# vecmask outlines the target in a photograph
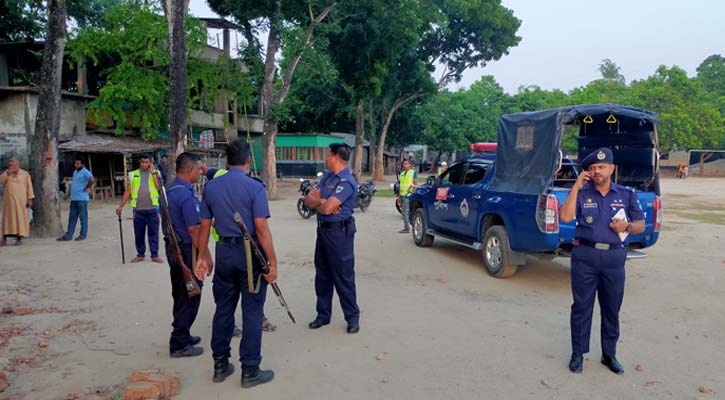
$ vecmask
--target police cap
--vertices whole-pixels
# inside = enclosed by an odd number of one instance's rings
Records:
[[[581,161],[581,165],[582,169],[587,169],[590,165],[599,163],[600,164],[613,164],[613,155],[611,150],[605,146],[594,151],[588,155]]]
[[[338,142],[340,143],[333,143],[329,145],[330,150],[333,154],[338,156],[345,161],[349,161],[350,157],[350,153],[351,147],[344,143]]]

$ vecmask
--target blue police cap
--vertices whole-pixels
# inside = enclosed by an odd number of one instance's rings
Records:
[[[613,155],[611,150],[607,147],[603,147],[596,150],[591,153],[587,156],[581,161],[581,165],[582,169],[587,169],[592,164],[600,163],[603,164],[613,164]]]

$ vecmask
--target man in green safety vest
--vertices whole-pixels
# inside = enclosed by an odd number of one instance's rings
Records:
[[[446,171],[447,167],[447,163],[446,161],[442,161],[437,169],[436,175],[439,176],[444,172]]]
[[[400,192],[401,208],[404,221],[404,229],[399,231],[399,233],[410,233],[410,197],[415,190],[417,183],[417,171],[412,166],[411,162],[407,159],[403,161],[403,170],[400,176]]]
[[[152,261],[156,263],[165,263],[158,255],[160,217],[159,210],[159,191],[152,176],[155,172],[149,155],[145,154],[140,157],[140,168],[128,174],[124,193],[120,204],[115,213],[120,217],[125,204],[129,202],[133,210],[133,222],[137,255],[129,262],[134,263],[144,261],[146,250],[146,231],[148,231],[148,241]]]

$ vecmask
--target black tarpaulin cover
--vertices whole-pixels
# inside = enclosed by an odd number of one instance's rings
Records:
[[[592,127],[600,126],[611,115],[628,126],[634,122],[656,126],[657,122],[656,114],[642,109],[610,104],[596,104],[592,105],[580,105],[539,111],[508,114],[501,117],[499,127],[497,152],[494,175],[490,187],[494,191],[530,194],[546,193],[559,165],[561,142],[565,125],[579,123],[589,115],[593,119]],[[609,134],[609,131],[593,129],[586,134],[595,135],[599,132]]]

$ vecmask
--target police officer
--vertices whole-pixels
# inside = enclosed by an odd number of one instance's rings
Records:
[[[583,169],[560,210],[561,220],[566,223],[576,218],[575,240],[571,260],[571,280],[573,299],[570,321],[572,346],[572,354],[569,366],[570,372],[581,373],[583,366],[583,355],[589,351],[590,332],[595,295],[598,295],[601,312],[601,329],[602,363],[615,373],[621,374],[625,371],[616,358],[616,347],[619,336],[619,313],[624,294],[626,249],[623,243],[624,235],[641,233],[645,230],[644,214],[635,192],[632,188],[612,183],[611,178],[614,168],[612,151],[607,148],[600,148],[583,159],[581,164]]]
[[[223,175],[227,174],[230,170],[223,168],[207,168],[205,172],[206,177],[208,181]],[[277,326],[271,323],[266,316],[263,315],[263,322],[262,326],[263,331],[268,332],[273,332],[277,330]],[[242,337],[242,330],[235,325],[233,332],[233,337]],[[212,225],[211,232],[211,236],[218,242],[219,236],[214,227]]]
[[[317,297],[316,311],[318,316],[309,324],[309,329],[317,329],[331,322],[333,288],[337,291],[347,324],[347,332],[353,334],[359,332],[359,310],[356,300],[356,293],[354,267],[354,236],[356,229],[353,213],[356,202],[358,186],[348,167],[350,156],[350,147],[341,142],[329,145],[330,151],[327,157],[327,169],[316,188],[312,189],[306,197],[305,204],[317,210],[318,227],[315,254],[315,289]]]
[[[194,272],[200,280],[209,275],[212,268],[206,256],[212,219],[220,238],[216,245],[216,270],[213,280],[213,291],[216,307],[213,319],[211,344],[214,362],[214,382],[221,382],[234,372],[233,365],[229,364],[230,344],[234,327],[234,313],[241,297],[243,335],[239,347],[239,352],[242,369],[241,386],[246,388],[269,382],[275,377],[273,371],[260,370],[263,309],[266,296],[267,282],[275,282],[277,275],[277,261],[267,220],[270,216],[266,191],[263,182],[249,176],[250,160],[250,145],[242,140],[235,140],[226,147],[226,158],[229,172],[212,180],[206,185],[201,206],[200,253]],[[253,239],[257,241],[268,258],[270,271],[260,283],[259,291],[255,294],[251,292],[247,284],[247,266],[242,231],[232,218],[235,212],[239,212]],[[254,280],[256,283],[260,272],[254,270]]]
[[[199,248],[198,236],[201,220],[199,214],[199,203],[194,194],[193,184],[199,181],[201,172],[198,156],[186,152],[179,155],[176,159],[176,178],[166,189],[169,212],[173,229],[179,240],[180,248],[184,262],[188,267],[193,267],[192,258],[192,247]],[[187,294],[186,286],[182,271],[174,256],[176,249],[172,247],[166,227],[168,223],[164,220],[163,230],[165,235],[166,253],[170,269],[173,303],[173,329],[169,343],[171,358],[200,356],[204,349],[194,346],[200,343],[201,338],[197,336],[191,336],[190,329],[196,318],[200,306],[201,296],[195,296],[190,298]],[[206,258],[211,262],[208,251]],[[201,288],[203,282],[198,282]]]

